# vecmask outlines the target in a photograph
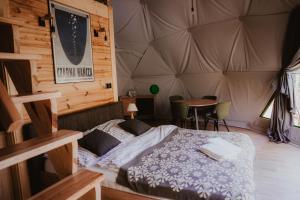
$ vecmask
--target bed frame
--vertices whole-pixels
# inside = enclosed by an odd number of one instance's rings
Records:
[[[72,130],[85,131],[94,127],[100,124],[113,119],[120,119],[124,118],[123,112],[123,108],[122,103],[118,102],[115,103],[111,103],[81,111],[61,116],[59,116],[58,121],[58,129],[67,129]],[[126,192],[105,187],[102,187],[101,195],[103,200],[133,200],[131,199],[140,200],[152,200],[152,198],[147,197],[140,195]]]
[[[151,198],[137,194],[131,193],[126,192],[102,186],[101,189],[101,196],[103,200],[153,200],[155,199]]]
[[[65,115],[59,116],[58,119],[58,129],[64,129],[81,131],[85,131],[112,119],[120,119],[124,118],[122,104],[119,102],[113,102],[115,103],[110,103],[95,107],[90,108],[88,109],[75,112]]]

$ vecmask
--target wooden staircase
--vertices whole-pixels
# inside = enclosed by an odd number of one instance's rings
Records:
[[[31,198],[32,199],[79,199],[100,199],[100,183],[103,178],[102,174],[97,173],[86,170],[77,171],[77,155],[78,145],[77,140],[84,136],[81,132],[66,130],[61,130],[57,131],[57,104],[56,99],[62,95],[58,92],[42,93],[32,93],[32,89],[30,67],[30,63],[26,59],[26,55],[14,55],[0,53],[0,60],[5,61],[5,66],[15,87],[19,94],[18,96],[10,96],[7,91],[5,86],[0,80],[0,111],[1,115],[0,122],[3,128],[5,128],[8,136],[12,139],[11,145],[0,150],[0,170],[11,166],[14,177],[20,179],[22,168],[26,167],[26,160],[35,156],[46,153],[53,165],[55,170],[61,179],[61,181]],[[22,142],[13,138],[22,136],[22,126],[30,121],[38,135],[38,137]],[[22,183],[18,184],[22,194],[17,196],[17,199],[26,199],[31,196],[22,192]],[[27,120],[20,113],[25,108],[29,116]],[[34,56],[28,56],[33,59],[38,59]],[[67,187],[76,188],[76,190],[69,189]]]
[[[47,152],[62,146],[76,141],[82,137],[82,133],[80,132],[64,130],[60,130],[60,131],[44,136],[39,137],[32,139],[26,141],[18,144],[12,145],[6,148],[0,150],[0,170],[4,168],[9,167],[18,163]]]
[[[101,199],[101,187],[100,183],[104,178],[102,174],[97,173],[87,170],[79,170],[78,172],[68,177],[53,185],[36,195],[30,198],[30,200],[67,200],[84,199],[88,200],[97,199]]]

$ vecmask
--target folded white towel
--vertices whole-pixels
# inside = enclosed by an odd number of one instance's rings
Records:
[[[200,151],[207,155],[208,156],[218,161],[227,160],[232,160],[236,159],[238,155],[241,151],[241,149],[240,147],[229,142],[219,137],[215,138],[212,138],[208,139],[208,143],[200,147]]]

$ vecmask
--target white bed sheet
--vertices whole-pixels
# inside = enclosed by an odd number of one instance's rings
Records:
[[[127,163],[138,155],[146,149],[159,143],[160,142],[170,134],[173,130],[177,128],[177,126],[171,125],[163,125],[158,127],[154,127],[149,130],[141,135],[134,138],[127,142],[122,143],[112,150],[97,162],[97,166],[98,165],[104,168],[114,169],[117,170],[122,166]]]
[[[179,127],[172,125],[163,125],[161,126],[152,128],[140,136],[127,138],[120,144],[116,147],[103,156],[99,157],[95,157],[92,153],[87,150],[83,148],[79,147],[79,153],[78,155],[80,163],[79,168],[86,168],[90,170],[104,174],[105,178],[103,182],[102,181],[102,186],[130,193],[137,194],[143,196],[150,197],[154,199],[159,199],[168,200],[165,198],[158,197],[137,193],[128,188],[123,186],[116,183],[116,180],[120,167],[130,161],[140,153],[146,149],[157,144],[170,134],[175,129]],[[96,128],[101,129],[105,129],[108,133],[114,126],[117,133],[119,128],[116,125],[118,121],[115,120],[98,126],[86,132],[86,134],[92,130]],[[46,159],[46,171],[56,173],[49,159]],[[81,159],[80,156],[86,156],[89,158],[82,157]]]
[[[178,127],[171,125],[163,125],[161,126],[152,128],[140,136],[131,138],[129,141],[123,142],[112,150],[108,152],[108,153],[101,157],[96,158],[85,167],[90,170],[104,174],[105,177],[103,183],[102,181],[102,186],[130,193],[153,198],[154,199],[167,199],[163,198],[152,196],[137,193],[128,188],[123,186],[116,183],[116,179],[120,168],[122,166],[131,160],[146,149],[157,144],[169,135],[172,131]]]
[[[171,125],[163,125],[161,126],[152,128],[143,134],[119,145],[111,151],[99,159],[96,159],[94,164],[86,167],[88,169],[100,173],[104,174],[105,177],[103,183],[102,181],[102,186],[118,190],[143,196],[150,197],[154,199],[161,199],[168,200],[165,198],[158,197],[137,193],[128,188],[123,186],[116,183],[116,180],[120,167],[130,161],[140,153],[146,149],[159,143],[170,134],[173,130],[177,128],[177,126]]]

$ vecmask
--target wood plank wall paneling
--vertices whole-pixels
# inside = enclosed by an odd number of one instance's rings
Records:
[[[98,16],[94,14],[90,14],[91,20],[91,32],[95,81],[91,82],[72,83],[64,84],[55,84],[54,79],[53,65],[51,45],[51,39],[48,22],[45,27],[39,27],[37,20],[39,16],[45,16],[48,12],[48,7],[47,0],[9,0],[10,12],[10,19],[17,20],[26,25],[24,26],[19,26],[18,29],[19,41],[17,41],[19,53],[38,54],[42,56],[41,60],[37,62],[36,72],[33,75],[34,90],[44,92],[57,90],[62,92],[62,97],[58,101],[58,113],[61,114],[72,112],[79,110],[114,101],[114,90],[118,90],[114,84],[112,89],[105,89],[105,83],[113,83],[112,70],[112,60],[110,44],[109,18]],[[94,37],[93,30],[95,29],[99,29],[99,22],[101,27],[105,27],[107,38],[107,42],[104,41],[104,37],[105,33],[100,33],[98,37]],[[65,1],[59,0],[60,3]],[[36,27],[34,30],[32,26]]]
[[[9,15],[9,9],[6,9],[9,3],[9,0],[0,0],[0,17],[8,17]]]
[[[13,24],[13,30],[15,39],[14,44],[15,53],[19,53],[36,54],[41,56],[42,60],[31,62],[35,65],[32,69],[32,83],[34,92],[40,91],[44,92],[55,91],[61,91],[62,97],[58,99],[58,113],[59,115],[85,109],[117,100],[117,87],[115,73],[115,66],[113,66],[115,62],[115,55],[111,53],[115,50],[111,48],[111,44],[114,44],[112,28],[112,19],[107,6],[100,4],[93,0],[55,0],[58,2],[68,6],[80,9],[89,13],[91,21],[91,33],[95,81],[91,82],[72,83],[64,84],[55,84],[54,77],[54,69],[52,56],[50,26],[46,21],[46,27],[42,27],[38,26],[38,17],[48,15],[48,0],[0,0],[0,21]],[[0,199],[14,199],[13,192],[13,183],[11,177],[11,169],[5,169],[0,171]],[[99,22],[103,28],[104,26],[106,31],[107,41],[104,41],[105,33],[100,33],[98,37],[94,37],[93,30],[99,28]],[[10,94],[16,94],[16,90],[8,76],[8,89]],[[0,148],[6,147],[6,141],[5,134],[0,133]],[[112,89],[105,89],[105,83],[112,83]],[[20,114],[26,119],[28,119],[25,109],[21,109],[25,112]]]
[[[13,200],[14,199],[12,182],[10,170],[10,168],[8,168],[0,170],[0,199],[11,200]],[[7,145],[6,142],[5,134],[4,132],[0,132],[0,148],[2,148],[6,146]]]

